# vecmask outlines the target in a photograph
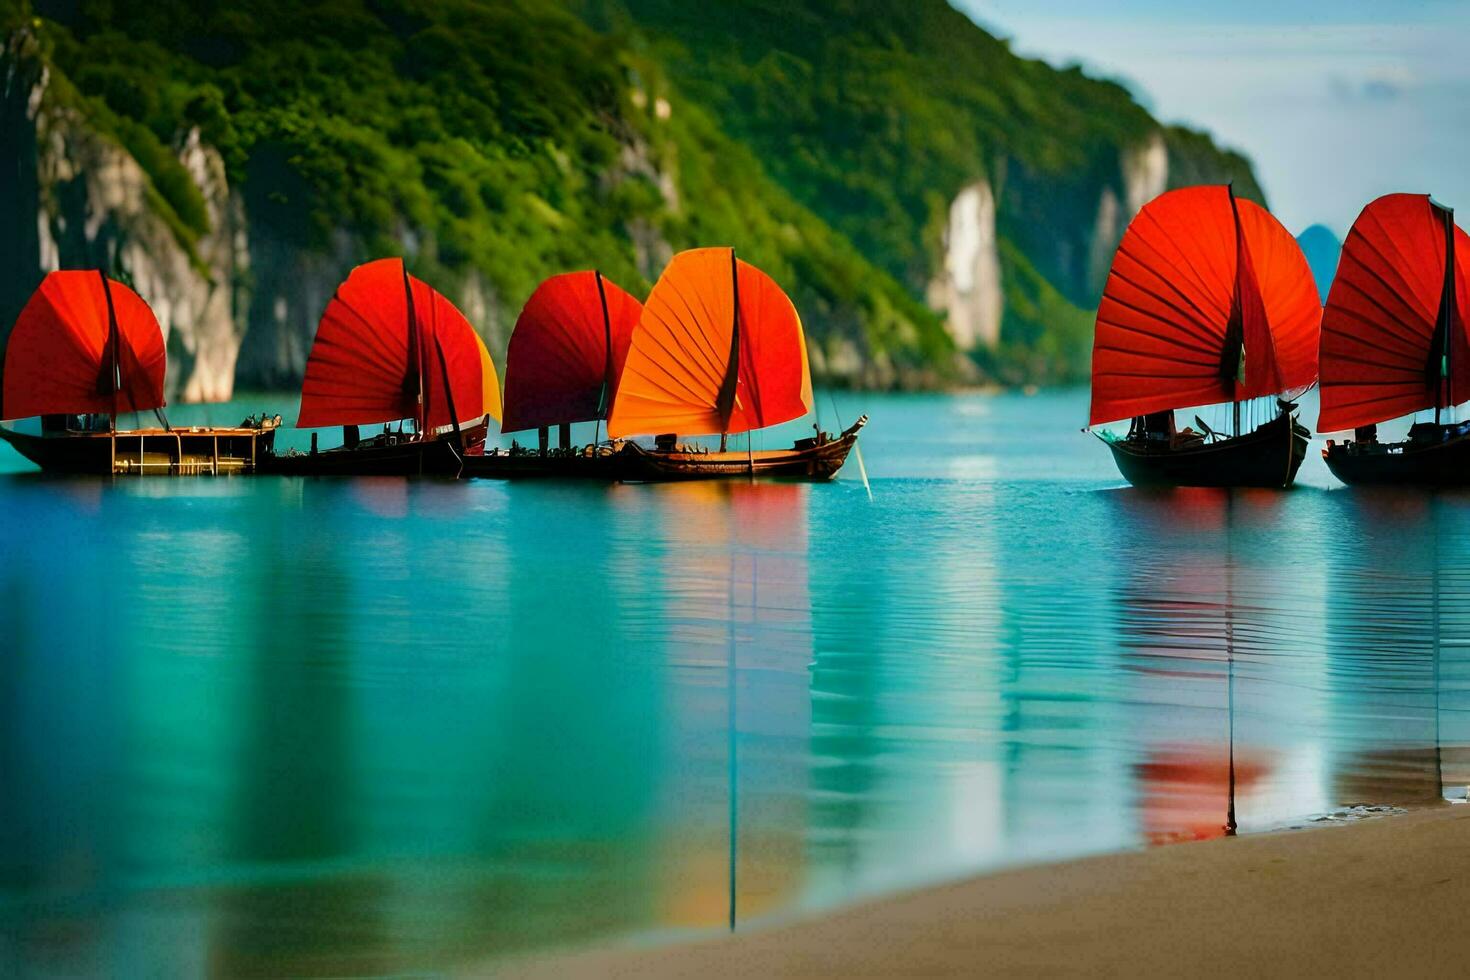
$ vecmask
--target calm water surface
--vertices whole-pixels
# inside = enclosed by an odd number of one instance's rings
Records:
[[[1007,864],[1221,834],[1232,809],[1243,832],[1295,823],[1349,804],[1420,804],[1464,792],[1470,739],[1470,496],[1341,490],[1313,453],[1294,492],[1138,492],[1124,488],[1104,447],[1080,433],[1086,395],[838,398],[844,422],[864,408],[871,500],[852,465],[831,485],[593,486],[383,479],[53,480],[30,474],[8,448],[1,457],[0,585],[0,975],[331,975],[439,970],[560,945],[707,933]],[[175,410],[176,421],[236,422],[236,406]],[[288,399],[251,402],[292,415]]]

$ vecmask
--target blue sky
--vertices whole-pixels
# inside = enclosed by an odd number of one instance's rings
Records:
[[[1342,236],[1363,205],[1380,194],[1396,191],[1427,192],[1461,212],[1461,226],[1470,223],[1470,3],[1447,0],[1339,0],[1335,2],[1248,0],[1207,3],[1196,0],[952,0],[986,28],[1011,39],[1014,50],[1059,64],[1078,62],[1092,73],[1125,81],[1160,119],[1204,128],[1252,157],[1275,214],[1294,232],[1320,221]]]

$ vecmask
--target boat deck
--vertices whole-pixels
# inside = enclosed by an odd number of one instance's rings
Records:
[[[0,437],[44,470],[57,472],[128,475],[222,475],[254,472],[259,461],[272,453],[276,426],[269,422],[259,427],[208,427],[148,428],[111,432],[70,432],[35,436],[0,427]]]
[[[829,480],[841,469],[858,438],[858,434],[868,421],[865,415],[839,435],[819,442],[815,439],[804,439],[785,449],[754,451],[701,452],[648,450],[634,443],[626,443],[616,457],[620,464],[620,479],[637,482],[767,476],[814,480]]]
[[[1289,412],[1281,414],[1250,432],[1237,436],[1194,442],[1181,446],[1136,439],[1109,439],[1097,434],[1110,449],[1122,474],[1132,485],[1140,487],[1252,487],[1283,488],[1291,486],[1305,455],[1310,434]]]
[[[1331,472],[1344,483],[1351,485],[1414,486],[1470,486],[1470,433],[1461,425],[1435,426],[1422,422],[1410,439],[1388,443],[1354,441],[1340,444],[1329,440],[1322,454]]]

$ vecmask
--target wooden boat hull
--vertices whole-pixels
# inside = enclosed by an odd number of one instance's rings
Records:
[[[1180,449],[1157,449],[1137,442],[1106,441],[1123,476],[1135,487],[1244,487],[1285,488],[1291,485],[1305,456],[1310,432],[1295,421],[1294,413],[1284,413],[1251,432],[1240,436]]]
[[[628,442],[615,458],[619,461],[621,479],[631,482],[650,482],[765,477],[819,481],[831,479],[840,470],[857,441],[859,432],[868,421],[865,415],[839,436],[819,445],[813,440],[803,440],[789,449],[753,452],[698,453],[653,451]]]
[[[263,462],[272,458],[275,428],[269,425],[259,428],[223,428],[205,427],[88,433],[74,432],[43,435],[24,434],[0,426],[0,438],[12,445],[24,457],[48,472],[102,475],[222,475],[255,472]]]
[[[446,432],[431,439],[403,438],[388,432],[363,440],[353,447],[342,446],[318,452],[293,452],[262,460],[259,472],[287,476],[407,476],[428,475],[456,477],[462,474],[466,461],[483,448],[488,428],[487,423],[483,422],[462,427],[457,435]]]
[[[271,457],[261,462],[260,473],[286,476],[412,476],[423,475],[460,476],[465,457],[461,457],[453,443],[447,440],[418,441],[407,440],[391,445],[364,445],[353,448],[340,447],[315,453],[296,453]]]
[[[1345,484],[1372,486],[1470,486],[1470,435],[1460,435],[1441,443],[1417,443],[1407,442],[1361,446],[1354,444],[1330,444],[1322,453],[1331,472]]]

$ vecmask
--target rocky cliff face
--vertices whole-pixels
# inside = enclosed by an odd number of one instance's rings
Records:
[[[231,187],[222,156],[192,127],[172,149],[206,205],[208,232],[195,236],[177,227],[148,174],[124,146],[87,115],[85,104],[45,60],[32,30],[21,30],[10,36],[0,54],[0,161],[6,169],[0,198],[0,346],[27,299],[47,272],[63,268],[100,268],[131,285],[151,304],[166,338],[169,356],[166,386],[170,401],[224,401],[236,388],[291,389],[300,383],[318,318],[341,280],[364,258],[363,243],[343,228],[333,233],[325,247],[296,239],[274,217],[278,162],[265,152],[253,161],[242,187]],[[503,351],[514,319],[507,301],[480,270],[469,266],[443,272],[436,282],[474,323],[492,351]],[[679,204],[675,178],[654,163],[647,145],[632,139],[605,176],[610,185],[635,177],[657,188],[669,210],[677,212]],[[626,228],[645,276],[655,278],[674,251],[656,225],[636,218]],[[425,242],[406,226],[398,237],[409,255]]]
[[[996,200],[988,181],[981,180],[962,188],[951,203],[943,239],[943,257],[939,275],[931,284],[928,297],[931,306],[945,314],[947,327],[958,348],[964,352],[994,345],[999,338],[1004,301],[996,226]]]
[[[42,265],[39,194],[37,121],[48,73],[35,51],[34,37],[16,35],[0,51],[0,255],[0,268],[7,272],[0,276],[0,335],[6,335],[29,295],[39,282]]]
[[[1087,274],[1087,286],[1094,291],[1100,291],[1105,281],[1113,255],[1128,224],[1144,205],[1167,189],[1169,174],[1168,154],[1162,133],[1154,133],[1144,144],[1127,148],[1122,152],[1119,164],[1120,186],[1106,184],[1100,192],[1096,218],[1092,229]]]
[[[180,148],[180,158],[200,188],[209,211],[211,231],[192,242],[184,241],[161,214],[151,180],[128,152],[92,127],[81,111],[54,92],[52,73],[36,55],[33,36],[23,31],[9,39],[0,63],[0,77],[4,77],[5,158],[20,164],[5,194],[6,277],[0,319],[6,332],[44,273],[60,268],[102,267],[149,298],[170,348],[168,391],[183,400],[222,400],[231,396],[248,297],[238,288],[249,269],[239,205],[225,182],[223,162],[192,133]]]
[[[236,387],[288,387],[300,382],[316,318],[355,259],[355,251],[345,237],[326,252],[304,249],[247,220],[247,196],[230,187],[221,155],[201,140],[197,129],[186,132],[175,152],[206,203],[209,231],[192,240],[171,226],[148,174],[120,143],[101,131],[59,90],[51,71],[38,56],[31,33],[23,31],[10,38],[3,55],[5,143],[0,153],[17,172],[4,191],[4,208],[14,216],[0,233],[7,261],[0,321],[6,331],[44,274],[59,268],[101,268],[131,285],[151,304],[166,338],[169,356],[166,385],[171,401],[228,401]],[[494,320],[484,285],[470,280],[464,291],[484,323]]]
[[[236,268],[242,273],[233,294],[237,297],[236,322],[243,325],[234,372],[235,384],[244,389],[291,390],[300,385],[319,318],[339,284],[363,258],[361,245],[344,231],[337,232],[325,250],[307,248],[276,233],[266,221],[245,221],[253,195],[246,193],[239,211],[242,232]],[[471,267],[435,281],[435,285],[450,297],[476,328],[492,351],[503,351],[512,325],[504,302],[489,280]]]
[[[1103,286],[1113,255],[1130,219],[1150,200],[1169,187],[1169,156],[1162,133],[1155,133],[1141,143],[1120,152],[1115,171],[1086,175],[1059,195],[1027,175],[1021,167],[1002,168],[1021,175],[1010,186],[1009,206],[1020,215],[1011,225],[1014,234],[1051,264],[1047,271],[1059,281],[1078,305],[1090,306]],[[962,187],[951,202],[943,238],[940,272],[928,288],[929,305],[945,316],[947,327],[960,350],[970,351],[992,347],[1000,340],[1007,287],[999,255],[998,204],[989,182],[981,180]]]

